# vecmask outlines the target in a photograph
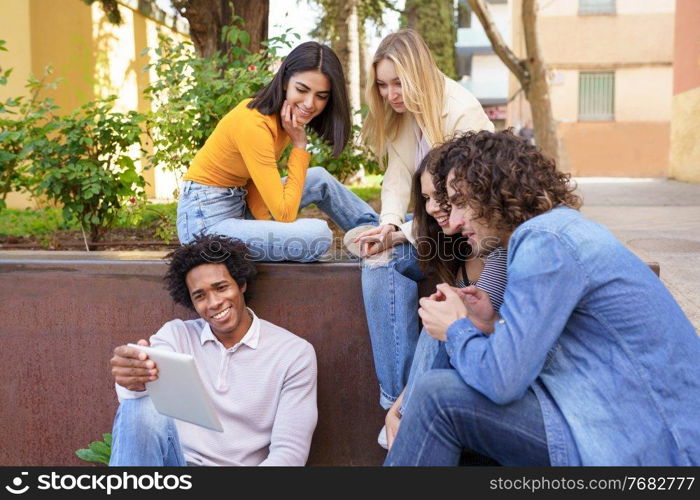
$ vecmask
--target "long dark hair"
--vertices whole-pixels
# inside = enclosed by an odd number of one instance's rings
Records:
[[[446,180],[450,169],[445,167],[444,163],[436,162],[437,156],[433,150],[424,157],[414,175],[412,183],[412,197],[414,208],[414,215],[412,231],[415,238],[420,267],[426,273],[435,270],[442,281],[454,285],[457,271],[472,254],[472,248],[461,234],[447,235],[440,227],[434,217],[427,213],[421,185],[421,177],[424,172],[428,172],[432,177],[440,204],[449,212],[445,189]]]
[[[329,100],[323,111],[307,125],[323,139],[333,146],[333,156],[337,156],[341,153],[348,141],[351,130],[350,108],[346,90],[345,78],[340,61],[334,52],[327,46],[312,41],[303,43],[292,50],[282,63],[272,81],[255,94],[252,101],[248,104],[249,108],[258,110],[261,114],[268,115],[279,114],[285,99],[285,89],[292,75],[300,72],[311,71],[319,71],[327,77],[331,85]]]

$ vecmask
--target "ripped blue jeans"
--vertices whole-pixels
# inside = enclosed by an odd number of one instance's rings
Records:
[[[362,289],[376,372],[380,388],[380,405],[387,410],[400,394],[407,382],[419,335],[418,298],[418,282],[425,277],[419,267],[416,248],[408,242],[391,248],[390,258],[379,261],[365,258],[362,263]]]

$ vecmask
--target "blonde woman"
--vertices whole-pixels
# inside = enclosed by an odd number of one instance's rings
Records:
[[[363,256],[362,283],[364,300],[377,374],[380,386],[380,405],[387,410],[400,394],[406,382],[419,333],[417,282],[423,277],[417,262],[415,248],[407,241],[412,241],[411,224],[407,217],[413,175],[424,156],[434,146],[459,131],[486,129],[492,131],[493,127],[476,98],[461,85],[445,76],[438,68],[425,42],[415,30],[405,29],[389,35],[380,43],[369,70],[366,88],[369,110],[363,129],[363,138],[386,167],[381,194],[382,205],[379,226],[353,229],[346,236],[349,250]],[[444,226],[448,222],[438,220]]]

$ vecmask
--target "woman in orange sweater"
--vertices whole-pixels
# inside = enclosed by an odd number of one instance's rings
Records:
[[[193,161],[185,176],[177,213],[177,230],[181,244],[192,242],[196,233],[213,233],[238,238],[247,244],[253,260],[270,261],[287,260],[305,262],[317,260],[330,248],[332,234],[326,222],[319,219],[297,219],[298,208],[314,203],[345,231],[361,225],[378,223],[377,213],[321,167],[309,168],[310,155],[307,149],[307,128],[314,130],[333,147],[333,155],[338,155],[347,143],[351,128],[349,106],[341,64],[331,49],[315,42],[307,42],[296,47],[283,62],[272,81],[252,98],[242,101],[221,120]],[[290,143],[292,147],[287,166],[288,176],[282,179],[277,168],[277,161]]]

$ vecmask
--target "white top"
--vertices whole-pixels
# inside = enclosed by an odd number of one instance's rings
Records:
[[[414,131],[416,138],[416,147],[415,166],[416,171],[425,156],[426,156],[431,149],[431,147],[428,143],[423,132],[418,123],[414,121]]]
[[[248,308],[253,318],[251,326],[240,342],[227,350],[216,338],[204,319],[188,320],[171,320],[149,339],[152,347],[193,355],[207,392],[224,428],[223,434],[192,424],[175,420],[186,461],[191,464],[232,466],[247,465],[304,466],[308,457],[312,436],[317,422],[316,381],[317,372],[315,352],[310,343],[286,330],[259,318]],[[118,399],[146,397],[146,392],[137,392],[116,385]]]

